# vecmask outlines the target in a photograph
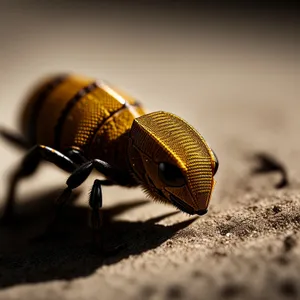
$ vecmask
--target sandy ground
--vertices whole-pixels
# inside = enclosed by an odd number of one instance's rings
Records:
[[[88,215],[87,196],[93,177],[75,194],[73,203],[65,209],[64,216],[57,224],[54,235],[39,239],[53,215],[53,201],[63,188],[67,175],[49,165],[42,166],[37,175],[23,182],[19,190],[16,222],[12,227],[0,227],[0,299],[254,299],[300,299],[300,186],[299,101],[300,91],[298,30],[291,19],[280,22],[233,21],[227,22],[206,19],[200,22],[196,17],[182,19],[180,13],[167,17],[151,11],[146,14],[124,13],[106,8],[70,11],[68,4],[60,9],[38,7],[25,5],[26,1],[9,5],[2,1],[0,34],[1,38],[0,58],[0,106],[1,124],[16,130],[18,110],[29,88],[39,77],[52,72],[71,71],[105,79],[138,98],[150,111],[159,110],[170,111],[186,119],[204,135],[219,157],[220,163],[216,187],[208,214],[198,218],[192,218],[169,207],[149,201],[139,189],[129,190],[116,187],[104,188],[104,208],[105,246],[107,250],[120,249],[104,257],[90,250],[90,233],[87,223]],[[1,203],[4,202],[9,172],[22,157],[22,152],[1,140],[0,145]],[[254,172],[264,167],[262,156],[275,160],[271,166],[278,165],[273,172]],[[275,186],[281,181],[282,169],[287,170],[288,184],[281,188]]]

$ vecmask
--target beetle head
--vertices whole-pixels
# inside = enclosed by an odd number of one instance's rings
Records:
[[[135,119],[130,132],[129,155],[130,164],[136,178],[148,193],[153,197],[164,202],[171,203],[181,210],[190,214],[206,214],[213,187],[215,182],[213,177],[217,170],[218,166],[217,157],[199,133],[182,119],[170,113],[164,112],[155,112],[144,115]]]

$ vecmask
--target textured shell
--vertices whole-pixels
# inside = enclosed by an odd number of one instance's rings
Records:
[[[72,148],[79,149],[84,153],[87,158],[99,158],[119,167],[120,168],[127,168],[126,161],[123,154],[126,153],[128,139],[126,135],[131,127],[133,120],[137,117],[144,113],[143,109],[137,105],[133,98],[129,97],[123,93],[117,91],[103,83],[97,83],[94,79],[75,75],[59,75],[47,79],[43,82],[35,89],[25,105],[21,118],[21,128],[24,134],[32,144],[41,144],[49,146],[61,151],[67,148]]]
[[[166,187],[161,185],[159,178],[150,178],[160,190],[165,190],[182,199],[189,204],[196,210],[207,208],[211,195],[214,184],[213,174],[214,162],[214,156],[210,148],[202,136],[192,127],[182,119],[170,113],[160,111],[141,116],[134,121],[131,131],[132,146],[136,149],[133,153],[130,158],[140,178],[143,178],[144,174],[148,172],[156,175],[159,162],[167,162],[176,165],[180,168],[186,179],[186,186],[182,187]],[[148,158],[143,160],[143,168],[138,168],[141,164],[138,154],[139,153]]]

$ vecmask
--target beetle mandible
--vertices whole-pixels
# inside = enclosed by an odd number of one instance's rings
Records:
[[[219,165],[217,157],[202,136],[184,120],[173,114],[161,111],[146,114],[140,104],[132,98],[102,82],[97,83],[94,79],[71,74],[49,77],[36,87],[25,104],[20,119],[20,127],[22,134],[14,134],[2,131],[2,136],[29,150],[12,176],[3,218],[10,219],[13,213],[15,191],[19,180],[33,174],[42,160],[48,161],[71,174],[66,182],[67,186],[57,201],[59,205],[65,204],[71,196],[71,191],[81,185],[94,168],[104,176],[105,180],[95,179],[88,202],[92,210],[92,220],[93,228],[99,227],[101,222],[99,213],[102,206],[101,185],[141,186],[153,198],[171,204],[185,213],[202,215],[206,213],[215,181],[213,180]]]

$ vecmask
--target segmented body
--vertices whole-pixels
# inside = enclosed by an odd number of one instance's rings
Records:
[[[126,156],[128,145],[128,133],[135,118],[144,114],[143,110],[134,99],[115,90],[103,83],[97,83],[94,79],[72,75],[64,75],[48,79],[35,90],[25,105],[21,118],[21,129],[25,137],[32,145],[40,144],[49,146],[64,153],[66,149],[76,149],[81,151],[84,157],[91,159],[97,158],[105,161],[112,165],[124,170],[128,169],[128,162]]]

